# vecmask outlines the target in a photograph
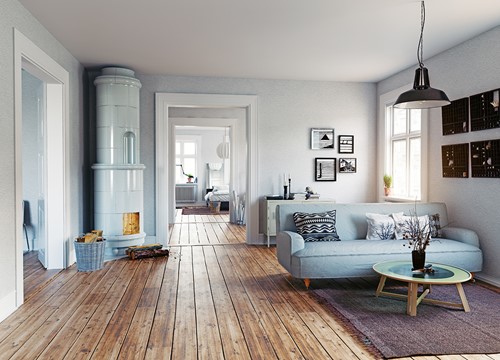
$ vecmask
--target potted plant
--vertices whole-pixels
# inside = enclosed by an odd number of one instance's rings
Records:
[[[383,178],[384,186],[384,190],[385,196],[389,196],[391,194],[392,182],[392,176],[388,174],[385,174]]]
[[[187,176],[187,180],[190,184],[191,183],[194,177],[194,175],[187,173],[189,174],[184,174]]]
[[[425,251],[431,240],[431,231],[429,222],[427,216],[419,217],[414,210],[406,219],[403,226],[404,232],[403,238],[407,240],[408,242],[407,246],[412,249],[412,257],[413,269],[417,270],[419,269],[423,269],[425,264]]]

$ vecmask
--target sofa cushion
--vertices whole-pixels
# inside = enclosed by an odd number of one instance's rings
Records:
[[[440,237],[442,236],[441,231],[440,220],[440,216],[437,212],[436,214],[429,215],[429,226],[431,233],[431,237],[433,238]]]
[[[395,239],[395,222],[392,216],[383,214],[371,213],[366,213],[366,218],[368,225],[366,239],[371,240],[384,240]],[[401,215],[404,213],[400,213]]]
[[[335,225],[336,225],[336,210],[319,213],[309,213],[297,212],[293,214],[294,221],[297,229],[297,233],[303,236],[305,241],[339,241],[340,239],[337,233]]]

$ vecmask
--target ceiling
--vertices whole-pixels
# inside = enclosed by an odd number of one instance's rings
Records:
[[[128,67],[142,74],[155,74],[304,80],[351,81],[375,82],[416,64],[416,53],[420,24],[420,1],[413,0],[159,0],[19,0],[85,67],[116,65]],[[500,5],[498,0],[427,0],[424,39],[424,60],[465,41],[500,24]]]

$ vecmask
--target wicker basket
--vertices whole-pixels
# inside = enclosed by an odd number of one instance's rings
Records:
[[[93,271],[98,270],[102,268],[104,263],[104,255],[106,243],[105,241],[100,241],[91,243],[78,242],[74,242],[76,256],[77,266],[78,271]]]

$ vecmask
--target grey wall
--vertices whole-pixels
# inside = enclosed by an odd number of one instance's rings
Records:
[[[311,186],[324,197],[332,198],[339,202],[360,202],[376,200],[376,150],[376,84],[357,83],[286,81],[193,77],[138,75],[138,76],[143,86],[141,90],[141,160],[147,167],[144,178],[145,184],[145,204],[154,203],[154,141],[154,93],[159,92],[258,95],[258,140],[259,152],[258,179],[259,195],[274,194],[282,191],[279,182],[279,174],[290,173],[292,178],[292,192],[303,191],[306,186]],[[339,174],[336,182],[314,182],[314,157],[339,157],[337,146],[332,150],[310,150],[310,130],[314,127],[334,128],[336,137],[340,134],[351,134],[355,136],[355,153],[346,157],[356,157],[358,161],[357,174]],[[146,231],[150,236],[155,233],[154,214],[151,209],[146,215]]]
[[[14,155],[14,60],[13,28],[16,28],[68,71],[70,75],[70,123],[69,151],[71,179],[71,216],[70,221],[72,233],[77,234],[82,230],[84,217],[83,212],[82,195],[83,191],[82,168],[84,154],[83,149],[83,113],[82,78],[84,69],[78,61],[16,0],[1,0],[0,5],[0,152],[2,158],[0,165],[0,227],[2,234],[0,241],[0,302],[15,290],[15,261],[16,257],[15,248],[15,202],[14,189],[15,179],[14,172],[15,166]]]
[[[441,146],[447,144],[469,143],[477,140],[500,139],[500,129],[471,132],[463,134],[442,136],[441,111],[435,109],[430,112],[429,165],[429,201],[443,201],[448,205],[449,218],[455,226],[461,226],[473,229],[479,234],[481,246],[484,254],[484,270],[482,276],[500,284],[500,263],[497,259],[500,255],[500,242],[498,236],[500,228],[498,204],[500,203],[500,179],[475,178],[461,179],[443,178],[441,168]],[[435,87],[444,90],[452,101],[486,91],[500,88],[500,26],[464,43],[424,62],[430,73],[431,84]],[[414,69],[411,68],[379,83],[377,87],[378,96],[409,83],[413,80]]]

